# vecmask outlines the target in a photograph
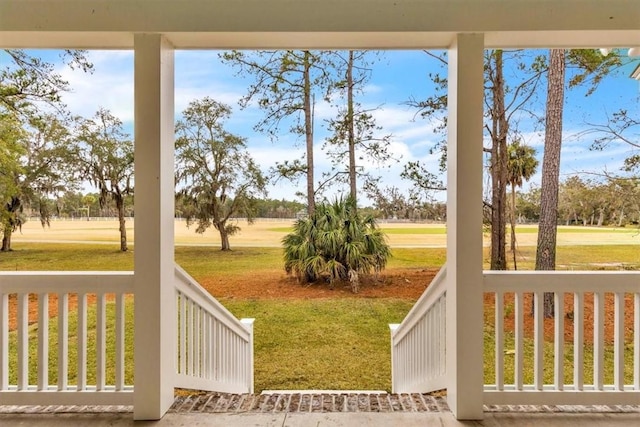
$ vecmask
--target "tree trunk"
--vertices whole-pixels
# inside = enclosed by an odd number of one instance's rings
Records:
[[[354,201],[357,201],[356,163],[355,162],[355,136],[354,123],[353,78],[354,51],[349,51],[349,56],[347,68],[347,110],[348,132],[349,156],[349,172],[350,194]]]
[[[0,251],[4,252],[11,251],[12,251],[11,245],[12,229],[9,227],[5,226],[3,235],[2,244]]]
[[[125,220],[124,209],[124,200],[122,196],[116,196],[115,199],[118,216],[119,221],[120,241],[120,250],[125,253],[128,249],[127,242],[127,237]]]
[[[491,153],[492,197],[491,226],[491,270],[506,270],[506,189],[507,167],[507,142],[508,124],[506,119],[504,101],[505,103],[502,50],[495,50],[495,73],[492,91],[493,99],[492,129],[493,133]]]
[[[225,226],[225,222],[222,222],[215,225],[218,230],[220,235],[221,243],[221,251],[231,251],[229,239],[229,235],[227,231]]]
[[[620,213],[618,221],[618,227],[621,227],[623,222],[624,216],[624,210],[623,207],[620,211]]]
[[[513,261],[513,269],[517,271],[516,248],[516,195],[515,186],[512,182],[511,187],[511,212],[510,219],[511,225],[510,248],[512,253]]]
[[[313,123],[311,99],[311,83],[310,76],[311,62],[310,58],[311,54],[309,51],[304,51],[304,104],[305,126],[306,151],[307,163],[307,212],[310,217],[315,210],[314,170],[313,139]]]
[[[565,71],[565,52],[561,49],[551,49],[550,54],[550,60],[548,76],[548,87],[546,111],[546,123],[541,190],[541,202],[535,270],[555,270],[556,262],[556,253],[559,173],[562,136],[562,129]],[[554,312],[553,301],[553,293],[544,293],[544,314],[546,318],[553,317]]]
[[[597,223],[598,228],[599,227],[603,226],[604,218],[604,209],[600,209],[599,211],[599,215]]]

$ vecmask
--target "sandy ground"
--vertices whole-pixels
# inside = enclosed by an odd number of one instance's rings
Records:
[[[119,242],[118,222],[113,220],[70,221],[66,220],[54,220],[49,227],[42,228],[39,221],[30,221],[26,223],[21,232],[17,232],[13,238],[14,242]],[[569,227],[572,231],[564,233],[565,227],[559,227],[558,245],[587,245],[636,244],[640,243],[640,231],[628,228],[612,229],[585,228],[585,232],[577,232],[577,227]],[[281,229],[293,226],[293,220],[274,220],[262,219],[249,226],[244,220],[237,223],[242,228],[238,235],[232,237],[232,246],[279,247],[281,240],[287,232]],[[444,247],[446,243],[446,234],[387,234],[391,247]],[[219,245],[220,240],[216,230],[210,229],[203,234],[195,234],[195,227],[187,228],[185,221],[175,220],[175,240],[177,245]],[[399,223],[380,223],[381,227],[387,229],[401,228],[423,230],[427,228],[443,229],[444,225],[434,224]],[[517,233],[519,246],[535,246],[537,236],[536,232]],[[128,238],[130,242],[135,242],[134,220],[127,220]],[[488,245],[488,236],[485,234],[485,245]]]

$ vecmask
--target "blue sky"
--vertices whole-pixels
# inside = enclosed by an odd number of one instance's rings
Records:
[[[398,178],[403,164],[409,161],[420,160],[429,166],[434,173],[438,171],[438,155],[429,155],[429,149],[440,137],[433,133],[434,123],[416,116],[416,111],[405,104],[411,98],[422,99],[429,95],[432,85],[428,78],[429,72],[446,72],[439,63],[420,51],[388,51],[383,53],[375,64],[365,94],[359,100],[368,107],[381,107],[374,114],[382,134],[392,134],[392,152],[402,160],[381,171],[385,185],[407,189],[410,184]],[[265,135],[254,133],[253,126],[263,115],[258,108],[240,109],[236,102],[244,95],[249,81],[234,76],[234,70],[218,61],[218,51],[176,51],[175,108],[177,117],[190,101],[207,96],[228,104],[233,107],[233,117],[228,123],[228,130],[246,138],[252,155],[265,171],[277,161],[300,157],[303,148],[293,137],[283,134],[276,144]],[[595,93],[586,99],[582,89],[569,90],[566,95],[561,174],[565,176],[582,171],[618,171],[630,148],[623,144],[615,144],[603,152],[589,151],[593,135],[582,135],[587,122],[605,123],[606,115],[625,107],[632,114],[640,117],[640,109],[638,105],[639,83],[629,77],[633,66],[628,66],[618,73],[604,80]],[[40,51],[34,53],[56,64],[57,71],[71,84],[72,92],[63,94],[63,100],[74,114],[91,117],[100,106],[106,108],[123,121],[128,132],[132,132],[133,120],[133,53],[129,51],[90,51],[89,58],[96,68],[93,74],[72,70],[60,63],[56,51]],[[320,172],[328,169],[329,163],[320,149],[326,133],[323,122],[335,113],[327,104],[318,103],[315,110],[316,164]],[[541,161],[544,136],[540,129],[535,129],[530,118],[523,118],[519,125],[524,141],[537,149]],[[301,181],[297,186],[287,182],[269,187],[269,197],[293,199],[295,192],[303,190],[305,184]],[[541,115],[544,111],[544,84],[540,100],[530,107]],[[530,182],[539,184],[539,172]],[[506,70],[507,79],[510,71]]]

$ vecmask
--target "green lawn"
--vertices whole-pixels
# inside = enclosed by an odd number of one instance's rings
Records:
[[[581,245],[579,246],[561,246],[557,247],[556,270],[600,270],[625,269],[640,270],[640,246],[636,245]],[[517,255],[518,269],[525,270],[533,270],[535,266],[536,247],[522,247],[517,250]],[[485,269],[489,266],[490,255],[487,248],[485,251]],[[507,261],[509,268],[512,264],[512,255],[508,250],[507,257]]]
[[[67,244],[43,243],[20,243],[14,252],[0,253],[0,271],[53,270],[108,270],[133,270],[133,254],[135,247],[129,253],[120,253],[115,245]],[[255,273],[282,268],[282,250],[278,248],[240,248],[226,253],[211,247],[187,247],[181,246],[176,248],[175,261],[196,278],[202,278],[211,275],[242,275],[250,271]],[[640,245],[580,245],[578,246],[558,246],[557,251],[557,261],[558,269],[640,269]],[[446,257],[446,248],[392,248],[392,256],[388,264],[388,268],[423,268],[438,267],[444,264]],[[535,247],[522,247],[517,250],[518,269],[532,269],[535,261]],[[489,264],[489,248],[485,248],[484,258],[487,269]],[[511,261],[511,253],[508,257],[509,266]]]
[[[255,317],[255,387],[258,392],[265,389],[358,389],[390,390],[391,369],[390,364],[390,337],[388,324],[400,322],[411,307],[412,301],[392,299],[350,299],[341,300],[332,299],[273,301],[260,300],[248,301],[226,300],[221,301],[238,317]]]
[[[485,324],[484,333],[484,384],[495,384],[495,339],[493,325]],[[513,332],[505,332],[504,337],[504,378],[505,384],[514,384],[515,358],[513,351],[515,347],[515,337]],[[523,379],[524,384],[534,384],[534,341],[530,338],[523,338],[524,355],[523,366],[524,366]],[[544,370],[543,379],[545,384],[554,384],[554,342],[544,342],[543,359]],[[592,345],[585,343],[583,350],[584,363],[583,376],[585,384],[593,384],[593,357],[594,353]],[[604,384],[614,384],[613,370],[614,362],[614,349],[612,345],[606,345],[604,352]],[[564,384],[573,384],[573,344],[567,342],[564,346]],[[625,362],[625,384],[633,384],[633,345],[630,341],[626,346],[624,354]]]

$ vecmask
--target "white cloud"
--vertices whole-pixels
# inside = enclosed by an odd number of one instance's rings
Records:
[[[68,82],[73,92],[64,93],[62,98],[72,113],[88,117],[93,116],[99,107],[107,109],[125,123],[132,123],[134,114],[133,105],[133,51],[90,51],[87,59],[94,64],[94,72],[90,74],[77,70],[71,70],[67,65],[60,65],[57,71]]]

